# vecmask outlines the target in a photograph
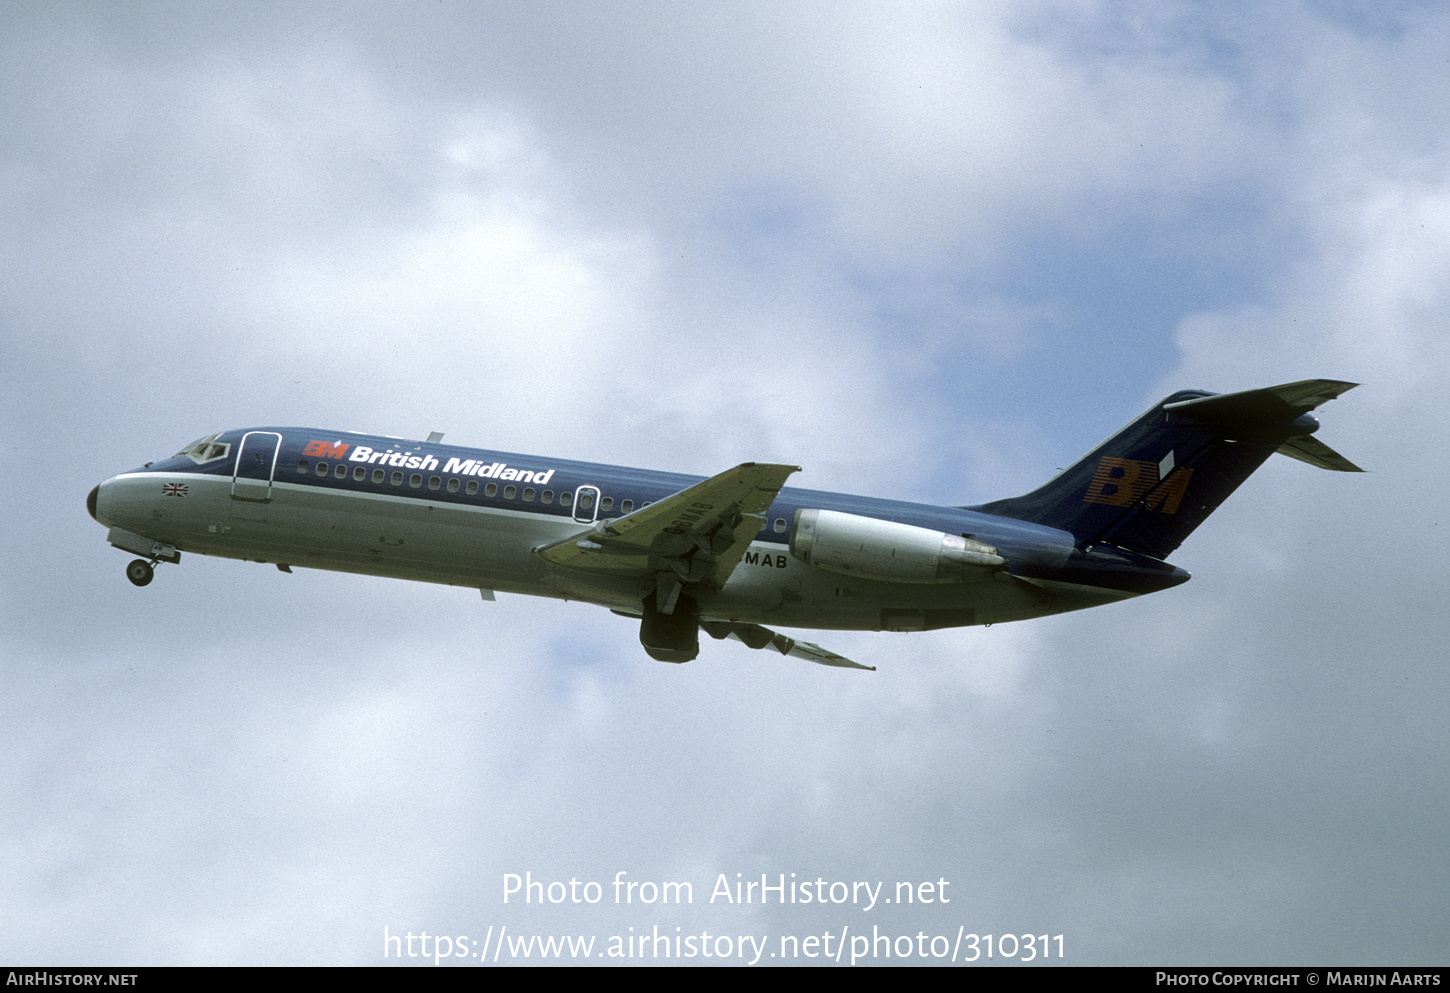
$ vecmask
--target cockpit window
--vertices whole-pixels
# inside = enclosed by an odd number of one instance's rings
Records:
[[[205,464],[225,457],[228,453],[230,445],[226,443],[219,443],[215,440],[220,436],[220,432],[194,442],[178,452],[177,457],[188,457],[198,464]]]

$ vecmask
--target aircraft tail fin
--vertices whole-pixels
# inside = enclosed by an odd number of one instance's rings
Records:
[[[1308,412],[1358,384],[1329,380],[1310,380],[1219,396],[1201,391],[1180,391],[1160,402],[1056,478],[1028,494],[971,508],[1060,528],[1073,534],[1079,545],[1111,544],[1162,559],[1176,549],[1246,478],[1276,451],[1318,467],[1339,471],[1363,471],[1323,443],[1309,437],[1320,425]]]

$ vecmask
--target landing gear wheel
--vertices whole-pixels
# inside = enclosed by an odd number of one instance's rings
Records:
[[[135,559],[126,567],[126,575],[130,582],[139,587],[143,587],[149,584],[154,577],[154,570],[151,564],[142,559]]]

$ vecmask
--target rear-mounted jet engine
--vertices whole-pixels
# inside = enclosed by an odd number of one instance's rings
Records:
[[[1007,564],[996,548],[971,538],[920,527],[829,510],[805,509],[796,511],[789,549],[795,558],[830,571],[886,582],[925,583],[953,583],[980,576],[983,570],[999,569]]]

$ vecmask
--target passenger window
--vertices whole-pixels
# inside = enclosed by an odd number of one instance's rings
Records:
[[[572,492],[566,491],[560,494],[559,499],[560,505],[566,507],[570,506],[572,503]]]
[[[593,505],[593,493],[589,492],[584,492],[579,494],[579,506],[581,510],[589,510]]]
[[[495,496],[497,493],[497,484],[493,482],[488,482],[485,487],[485,496],[490,498]]]
[[[334,477],[338,479],[345,479],[347,475],[347,468],[345,464],[338,464],[334,471]]]
[[[328,474],[328,466],[326,462],[318,461],[315,466],[316,476],[323,477]]]
[[[409,482],[411,487],[418,488],[422,485],[422,475],[416,473],[411,475]]]
[[[401,486],[405,475],[400,471],[393,471],[390,482],[394,486]]]
[[[522,498],[524,502],[532,502],[535,495],[535,490],[531,487],[526,487],[522,493]]]
[[[366,476],[366,468],[359,466],[354,469],[353,476],[354,480],[360,482],[364,481]]]
[[[621,505],[621,511],[626,514],[630,513],[633,508],[633,503],[632,499],[625,499]]]
[[[466,493],[471,496],[477,494],[478,490],[478,484],[476,480],[470,480],[467,484],[466,489]]]
[[[300,460],[297,467],[298,474],[306,474],[309,469],[309,462],[306,460]]]
[[[516,491],[516,487],[513,485],[507,485],[504,490],[504,498],[511,500],[515,497]]]
[[[450,478],[447,485],[447,489],[449,493],[457,493],[460,487],[460,481],[456,478]]]
[[[601,500],[601,510],[607,512],[612,510],[613,502],[613,497],[603,497]]]
[[[773,530],[777,533],[781,533],[785,532],[787,527],[785,519],[781,518],[776,518],[773,524]]]
[[[554,496],[553,491],[545,489],[541,494],[540,498],[542,503],[546,505],[552,504]]]
[[[372,477],[373,484],[383,484],[386,474],[384,470],[380,468],[373,470]]]
[[[430,476],[428,485],[430,490],[435,491],[439,490],[441,486],[441,478],[436,476]]]

